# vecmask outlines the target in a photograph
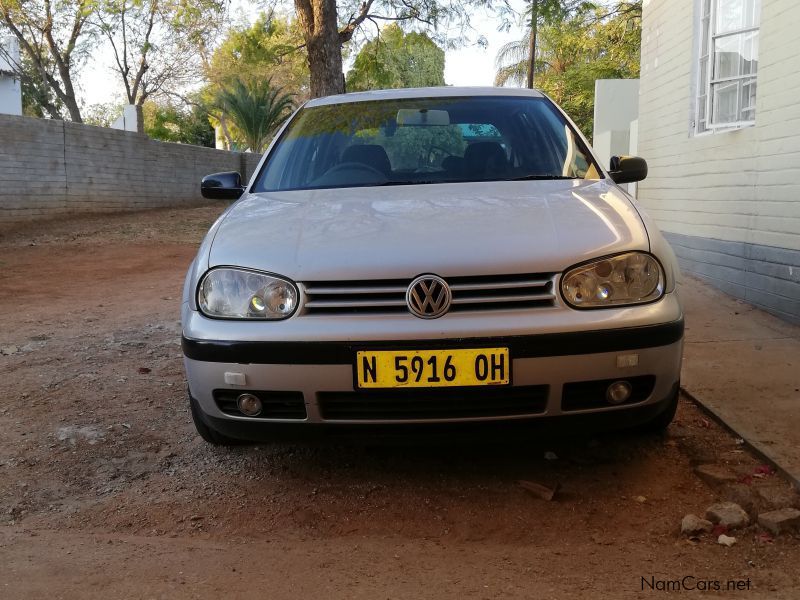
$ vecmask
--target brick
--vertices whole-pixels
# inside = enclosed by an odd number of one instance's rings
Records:
[[[725,467],[717,464],[703,464],[695,467],[695,473],[709,485],[713,487],[717,487],[729,483],[736,481],[737,478],[735,474]]]
[[[800,529],[800,510],[793,508],[786,508],[758,514],[758,524],[776,535],[786,531],[790,531]]]
[[[749,526],[750,521],[748,514],[742,507],[735,503],[731,502],[721,502],[711,505],[706,511],[705,518],[713,523],[727,526],[732,529]]]

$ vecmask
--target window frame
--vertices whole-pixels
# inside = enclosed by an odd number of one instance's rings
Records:
[[[695,62],[696,74],[696,87],[694,95],[693,135],[705,135],[723,131],[740,129],[755,126],[756,114],[755,105],[752,109],[753,119],[713,123],[714,86],[727,83],[751,81],[758,84],[758,69],[754,73],[718,78],[714,78],[716,62],[716,40],[755,32],[760,34],[761,18],[761,5],[754,16],[756,24],[718,33],[717,29],[717,16],[720,0],[698,0],[697,37],[697,57]],[[706,61],[706,77],[703,81],[703,61]],[[746,7],[746,0],[739,0],[743,11]],[[701,105],[704,110],[702,120],[700,116]],[[708,1],[708,14],[704,12]],[[743,107],[738,107],[739,117]]]

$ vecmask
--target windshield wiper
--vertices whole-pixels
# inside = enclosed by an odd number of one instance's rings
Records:
[[[528,175],[506,179],[506,181],[521,181],[544,180],[569,180],[580,179],[577,177],[572,176],[554,175],[541,175],[531,174],[533,175]]]
[[[526,175],[523,176],[505,179],[486,179],[482,178],[474,179],[431,179],[409,180],[390,180],[382,183],[374,184],[380,186],[420,185],[446,183],[484,183],[500,181],[520,181],[543,180],[568,180],[581,179],[577,177],[557,175]]]
[[[447,183],[452,182],[447,180],[390,180],[376,185],[383,186],[388,186],[411,185],[421,185],[441,183]]]

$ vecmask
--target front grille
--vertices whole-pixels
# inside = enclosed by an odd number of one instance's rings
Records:
[[[555,301],[553,273],[537,274],[462,277],[445,278],[452,292],[452,303],[448,312],[523,309],[553,306]],[[303,311],[307,314],[388,313],[407,313],[406,292],[412,280],[390,280],[302,282],[306,298]]]
[[[612,406],[606,399],[606,391],[611,384],[617,381],[626,381],[631,384],[632,392],[630,398],[623,404],[634,404],[645,400],[652,394],[655,384],[655,376],[651,375],[629,377],[621,377],[614,379],[598,380],[568,383],[563,386],[562,399],[562,410],[566,411],[597,408]]]
[[[261,400],[263,408],[261,414],[254,418],[265,419],[286,419],[301,420],[306,419],[306,408],[303,393],[299,391],[263,391],[241,390],[214,390],[213,395],[218,408],[224,413],[237,416],[244,416],[237,407],[237,399],[240,394],[247,393],[255,395]]]
[[[416,389],[346,392],[320,392],[317,396],[322,418],[326,420],[369,420],[382,421],[456,419],[498,417],[510,417],[541,414],[547,409],[548,385],[533,386],[466,388]]]

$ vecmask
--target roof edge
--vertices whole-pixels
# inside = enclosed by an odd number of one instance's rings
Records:
[[[389,89],[347,93],[316,98],[308,101],[306,106],[311,107],[346,103],[398,99],[459,97],[492,96],[499,97],[503,96],[524,97],[543,97],[542,93],[537,89],[496,87],[438,86],[440,87],[411,88]]]

